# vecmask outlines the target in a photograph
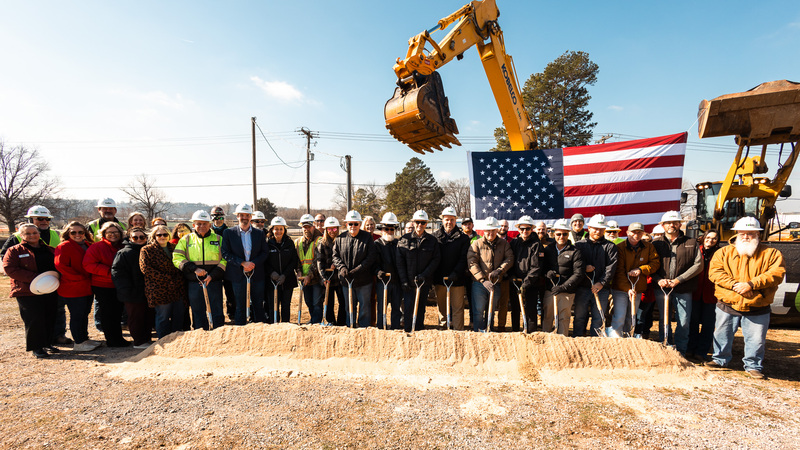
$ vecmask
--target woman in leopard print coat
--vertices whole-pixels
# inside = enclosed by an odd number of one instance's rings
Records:
[[[172,260],[172,252],[174,247],[169,243],[170,233],[166,226],[160,225],[153,228],[149,237],[149,243],[141,249],[139,262],[145,281],[145,295],[149,305],[155,309],[155,321],[157,336],[161,338],[175,331],[183,330],[185,310],[187,303],[186,289],[181,271],[174,266]]]

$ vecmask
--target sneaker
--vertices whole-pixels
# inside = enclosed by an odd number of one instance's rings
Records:
[[[49,353],[53,354],[60,353],[60,351],[58,348],[51,346],[45,348]]]
[[[95,350],[97,347],[92,343],[88,340],[78,344],[73,345],[73,351],[78,352],[87,352]]]
[[[47,358],[49,355],[45,349],[38,349],[32,351],[33,355],[38,359]]]
[[[89,339],[84,342],[92,343],[90,344],[97,348],[101,346],[102,346],[103,342]]]
[[[145,349],[149,348],[152,344],[152,342],[149,342],[141,344],[137,345],[134,345],[133,348],[138,349]]]
[[[721,369],[725,368],[725,367],[713,360],[707,362],[703,365],[707,368],[712,369]]]
[[[756,369],[747,369],[746,372],[751,378],[758,379],[764,379],[765,377],[762,372]]]
[[[71,345],[75,342],[73,340],[69,338],[64,335],[61,335],[55,339],[55,344],[62,345]]]

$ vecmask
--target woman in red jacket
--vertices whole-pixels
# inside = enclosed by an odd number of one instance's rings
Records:
[[[60,284],[57,292],[60,300],[66,304],[70,312],[70,329],[74,343],[73,351],[91,351],[100,346],[100,342],[88,339],[88,318],[91,308],[93,296],[91,286],[91,274],[86,271],[83,266],[83,260],[86,252],[91,243],[91,239],[85,226],[77,221],[73,221],[67,225],[61,235],[62,242],[55,249],[55,267],[61,275]]]
[[[123,229],[115,222],[106,222],[102,227],[99,233],[102,239],[90,246],[87,250],[83,260],[83,268],[91,274],[91,290],[99,303],[101,315],[100,320],[108,347],[128,347],[132,343],[123,338],[121,324],[123,305],[118,299],[116,289],[111,276],[111,268],[117,251],[122,248]]]

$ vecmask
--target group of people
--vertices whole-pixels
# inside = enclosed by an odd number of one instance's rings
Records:
[[[510,310],[512,330],[556,332],[568,336],[573,311],[572,336],[648,337],[655,306],[659,311],[659,340],[673,345],[688,358],[714,367],[730,363],[733,334],[741,326],[745,335],[745,370],[760,378],[771,302],[784,273],[781,253],[760,243],[760,226],[754,218],[744,217],[733,228],[737,233],[730,246],[720,249],[718,232],[709,231],[696,241],[681,232],[681,215],[674,210],[664,214],[659,224],[664,234],[648,240],[642,223],[630,223],[623,238],[616,222],[598,214],[586,221],[580,214],[557,220],[551,229],[526,215],[516,221],[517,235],[512,238],[508,222],[490,217],[481,223],[482,235],[477,234],[471,218],[459,219],[451,206],[440,212],[441,227],[430,233],[428,213],[417,210],[401,232],[395,213],[385,213],[380,222],[350,210],[341,224],[335,217],[304,215],[299,222],[303,235],[292,241],[285,218],[275,216],[267,229],[265,217],[245,203],[236,207],[236,225],[228,228],[222,208],[194,212],[191,227],[180,223],[171,233],[163,219],[153,219],[148,227],[143,215],[133,212],[126,225],[119,222],[112,198],[98,202],[100,218],[88,224],[70,222],[61,234],[49,229],[50,212],[38,205],[30,209],[27,222],[5,243],[3,261],[26,328],[26,347],[40,358],[67,342],[63,306],[68,307],[75,351],[91,351],[101,343],[87,339],[88,318],[94,298],[96,319],[108,346],[149,346],[153,325],[159,338],[178,330],[216,328],[225,324],[225,309],[233,324],[289,322],[293,289],[300,289],[312,323],[402,329],[408,332],[425,328],[425,303],[431,290],[435,291],[440,327],[463,331],[468,309],[472,331],[504,331]],[[55,271],[61,276],[57,292],[42,293],[38,275]],[[125,319],[133,341],[124,340],[120,323]]]

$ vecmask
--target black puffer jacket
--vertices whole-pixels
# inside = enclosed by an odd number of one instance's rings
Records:
[[[144,276],[139,266],[140,253],[143,245],[135,244],[128,242],[123,248],[117,252],[111,267],[111,273],[112,279],[117,290],[117,296],[120,301],[132,303],[147,303],[145,292],[145,285]]]
[[[551,280],[562,286],[565,293],[574,293],[582,281],[586,279],[585,274],[584,263],[581,252],[573,245],[568,242],[563,250],[559,253],[557,248],[557,244],[553,243],[544,249],[543,273],[545,276],[545,288],[550,289],[553,285]],[[560,277],[555,277],[548,279],[546,276],[549,271],[556,271]]]
[[[348,277],[352,279],[353,287],[360,287],[372,283],[374,273],[374,266],[377,261],[377,249],[374,243],[371,233],[361,230],[356,236],[352,236],[349,232],[345,232],[338,236],[334,241],[332,259],[337,271],[345,268],[349,272]],[[346,284],[344,280],[339,280],[344,284]]]
[[[454,286],[465,286],[467,279],[467,254],[471,241],[470,239],[460,228],[456,227],[448,235],[442,227],[432,234],[439,243],[441,260],[434,274],[434,284],[443,284],[443,277],[448,277],[448,281],[452,282]]]
[[[400,285],[400,278],[397,271],[396,252],[398,240],[386,241],[383,239],[379,239],[375,241],[378,256],[377,263],[375,267],[376,276],[378,271],[391,274],[390,284],[395,285]]]
[[[397,245],[397,261],[398,271],[401,283],[413,285],[415,277],[420,276],[424,278],[426,283],[431,283],[433,279],[434,273],[439,264],[441,258],[439,244],[437,240],[430,234],[425,232],[419,237],[415,232],[404,234]]]
[[[602,237],[598,240],[594,241],[587,237],[575,244],[575,247],[580,251],[584,266],[590,265],[594,266],[594,283],[601,282],[604,287],[609,287],[613,279],[616,269],[618,261],[618,251],[616,245]],[[592,283],[588,277],[583,277],[580,282],[579,286],[587,287],[591,287]],[[586,273],[591,277],[592,273]]]
[[[328,240],[324,236],[319,242],[317,246],[314,262],[318,273],[322,276],[331,280],[331,286],[339,286],[338,271],[334,268],[333,273],[324,272],[327,269],[333,268],[333,240]]]
[[[299,260],[294,243],[288,236],[284,235],[280,243],[273,237],[267,241],[267,248],[268,256],[265,266],[267,282],[267,287],[271,287],[271,276],[272,272],[276,272],[280,275],[286,276],[282,286],[290,289],[297,286],[297,280],[295,270],[298,266]]]
[[[519,236],[512,240],[510,244],[514,257],[514,263],[509,271],[509,278],[513,279],[517,278],[523,280],[523,284],[527,288],[534,285],[541,272],[540,267],[540,260],[539,256],[540,248],[538,237],[533,233],[528,240],[524,240]]]

